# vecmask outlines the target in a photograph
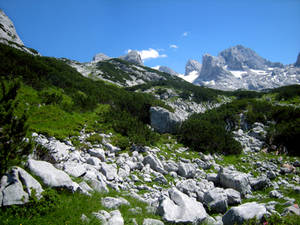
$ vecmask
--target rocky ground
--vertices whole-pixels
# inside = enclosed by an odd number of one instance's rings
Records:
[[[40,134],[33,134],[39,150],[32,154],[24,169],[16,167],[7,175],[1,178],[0,199],[1,206],[27,203],[34,189],[38,198],[43,191],[42,185],[29,174],[33,174],[44,186],[64,188],[72,192],[79,192],[85,195],[90,195],[94,192],[107,192],[109,196],[102,198],[101,203],[107,210],[96,211],[90,215],[81,215],[82,220],[88,220],[92,217],[96,217],[104,224],[124,224],[124,217],[118,209],[122,205],[130,204],[123,196],[130,196],[148,204],[148,210],[161,216],[161,221],[145,217],[143,224],[188,223],[230,224],[239,223],[254,217],[259,219],[272,214],[284,215],[288,213],[300,214],[300,210],[297,203],[299,199],[300,185],[299,169],[300,163],[296,158],[279,156],[269,153],[264,153],[263,144],[265,133],[265,125],[257,123],[251,128],[237,129],[235,133],[236,139],[240,141],[244,148],[244,153],[240,156],[207,155],[190,151],[179,144],[170,137],[164,142],[155,147],[148,147],[132,146],[131,151],[123,151],[119,148],[111,144],[112,134],[103,134],[87,133],[83,130],[75,143],[74,138],[63,142],[51,137],[46,137]],[[110,190],[118,192],[119,196],[109,197]],[[100,137],[98,143],[91,141],[96,134]],[[132,208],[133,211],[139,211],[139,208]],[[132,223],[138,224],[133,219]]]

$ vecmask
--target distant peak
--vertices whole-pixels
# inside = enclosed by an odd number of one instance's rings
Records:
[[[93,58],[93,61],[91,61],[96,63],[102,61],[112,59],[110,57],[102,53],[100,53],[96,54]]]
[[[189,59],[186,64],[185,71],[185,75],[187,75],[194,71],[199,72],[200,72],[202,67],[201,63],[196,60],[192,59]]]
[[[295,64],[296,67],[300,67],[300,54],[299,52],[296,63]]]
[[[141,65],[143,65],[143,62],[140,55],[138,51],[135,50],[131,50],[128,52],[129,53],[125,55],[120,57],[119,58],[129,62]]]

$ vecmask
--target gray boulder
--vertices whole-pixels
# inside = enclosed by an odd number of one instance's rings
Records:
[[[208,207],[211,211],[219,213],[225,213],[228,207],[228,202],[227,204],[228,198],[226,192],[221,188],[215,188],[209,191],[204,194],[204,202]]]
[[[186,163],[180,162],[179,165],[177,174],[181,176],[187,178],[193,178],[195,176],[197,167],[195,164],[191,163]]]
[[[101,200],[101,204],[105,207],[109,209],[115,209],[122,205],[130,205],[130,203],[125,199],[121,197],[117,198],[111,197],[106,197]]]
[[[228,201],[228,205],[233,205],[240,204],[241,202],[241,196],[240,192],[237,191],[233,189],[229,188],[228,188],[224,190],[226,191],[225,192],[227,195]]]
[[[138,51],[134,50],[131,51],[127,53],[129,54],[119,57],[121,59],[135,64],[142,65],[143,65],[143,62],[140,55]]]
[[[150,154],[145,157],[144,156],[143,163],[145,165],[149,164],[151,169],[153,169],[153,170],[163,174],[166,174],[166,170],[165,172],[163,165],[159,159],[154,155],[152,154]]]
[[[269,179],[265,176],[264,176],[257,178],[252,178],[248,180],[250,180],[250,184],[253,190],[261,190],[266,188],[271,185],[269,184],[271,183]]]
[[[18,204],[23,204],[27,202],[28,202],[29,198],[32,194],[32,190],[34,190],[37,198],[41,198],[41,194],[43,190],[41,186],[38,181],[37,181],[29,174],[23,169],[19,167],[13,167],[12,170],[1,178],[0,189],[0,207],[2,206],[6,206]]]
[[[158,214],[162,216],[165,221],[173,223],[199,223],[203,221],[207,216],[207,214],[201,202],[197,202],[194,198],[191,198],[177,189],[176,188],[172,188],[168,190],[168,196],[162,196],[159,202],[159,205],[157,210]]]
[[[244,222],[248,220],[256,217],[259,220],[261,220],[263,216],[267,214],[267,212],[266,208],[263,204],[259,204],[255,202],[250,202],[252,203],[246,203],[236,207],[233,207],[229,210],[226,213],[222,218],[224,225],[230,225],[235,224],[240,225],[244,223]]]
[[[119,210],[110,211],[112,212],[108,213],[108,212],[104,210],[100,210],[100,211],[91,213],[102,223],[100,224],[107,225],[124,225],[124,220]]]
[[[47,162],[30,159],[29,161],[28,159],[28,167],[31,172],[35,175],[41,178],[42,182],[46,185],[50,187],[61,188],[66,188],[71,191],[73,192],[77,191],[77,190],[79,186],[78,184],[72,181],[68,174],[61,170],[56,169],[53,165]]]
[[[284,215],[282,216],[290,214],[294,214],[300,216],[300,211],[299,207],[297,207],[293,205],[288,207],[287,207],[282,214]]]
[[[248,175],[244,173],[239,172],[228,168],[221,168],[218,173],[219,181],[221,186],[227,188],[232,188],[238,191],[243,195],[250,194],[251,192],[251,188]]]
[[[143,225],[164,225],[164,223],[162,221],[154,219],[149,218],[145,218],[143,222]]]
[[[90,155],[98,158],[102,161],[105,161],[105,151],[103,149],[99,148],[92,148],[94,149],[89,149],[88,152]]]
[[[124,220],[119,210],[113,210],[115,211],[111,211],[110,214],[111,217],[108,220],[108,225],[124,225]]]
[[[67,162],[63,164],[63,170],[68,174],[74,177],[79,177],[86,173],[86,167],[82,164],[75,162]]]
[[[150,115],[151,125],[157,132],[162,133],[173,133],[175,132],[177,127],[179,126],[184,119],[185,118],[180,117],[180,115],[171,112],[161,107],[151,107],[150,110]]]
[[[115,180],[113,179],[117,178],[117,169],[115,164],[108,164],[104,162],[102,162],[101,165],[101,172],[105,175],[107,180],[110,181]]]
[[[164,169],[168,172],[177,172],[178,170],[178,164],[171,160],[169,160],[163,163],[164,165]]]

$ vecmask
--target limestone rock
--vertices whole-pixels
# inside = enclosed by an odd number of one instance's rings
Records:
[[[166,170],[165,172],[163,165],[159,159],[154,155],[152,154],[150,154],[145,157],[144,156],[143,163],[145,165],[149,164],[151,169],[153,169],[153,170],[163,174],[166,174]]]
[[[117,198],[111,197],[106,197],[101,200],[101,204],[105,207],[109,209],[115,209],[122,205],[130,205],[130,203],[125,199],[121,197]]]
[[[188,178],[193,178],[195,176],[197,167],[196,168],[195,164],[189,163],[184,163],[180,162],[179,165],[178,170],[178,174],[183,177]]]
[[[239,172],[228,168],[221,168],[218,174],[220,185],[226,188],[232,188],[238,191],[243,195],[245,195],[249,193],[251,193],[251,188],[248,175],[244,173]]]
[[[143,62],[139,53],[137,52],[139,51],[133,50],[129,52],[127,53],[129,54],[120,57],[120,59],[133,63],[140,65],[143,65]]]
[[[223,217],[222,220],[224,224],[225,225],[230,225],[235,224],[240,225],[247,220],[251,219],[255,217],[259,220],[266,214],[267,214],[267,210],[263,204],[259,204],[255,202],[250,202],[252,203],[246,203],[236,207],[233,207],[229,210],[226,213]]]
[[[36,180],[28,173],[23,169],[19,167],[13,167],[12,170],[1,178],[0,189],[0,207],[3,206],[1,205],[6,206],[18,204],[23,204],[27,202],[32,193],[32,190],[35,190],[35,193],[37,198],[41,198],[41,194],[43,190],[41,186],[37,180]]]
[[[228,207],[228,202],[227,204],[228,198],[226,192],[221,188],[215,188],[209,191],[204,194],[204,201],[205,203],[211,210],[212,211],[219,213],[225,213]]]
[[[3,39],[17,43],[17,44],[22,46],[24,45],[22,41],[18,35],[15,28],[13,23],[5,13],[0,9],[0,42],[2,43],[6,43]]]
[[[164,225],[164,223],[162,221],[154,219],[149,218],[145,218],[143,222],[143,225]]]
[[[168,196],[163,196],[159,202],[158,213],[160,215],[168,222],[179,223],[199,223],[203,221],[207,216],[207,214],[202,204],[203,203],[198,202],[194,199],[189,197],[175,188],[173,188],[168,190]]]
[[[162,133],[173,133],[175,132],[177,127],[180,125],[183,120],[183,118],[179,115],[175,113],[173,113],[161,107],[151,107],[150,110],[150,115],[151,125],[157,132]]]
[[[108,164],[104,162],[102,162],[101,165],[101,172],[105,175],[107,180],[109,181],[114,180],[117,176],[117,169],[115,164]]]
[[[31,172],[37,176],[41,178],[42,182],[46,185],[50,187],[61,188],[66,188],[73,192],[77,191],[77,189],[79,186],[77,183],[73,182],[69,176],[64,171],[56,169],[53,165],[47,162],[30,159],[29,161],[28,159],[28,167]]]
[[[233,205],[240,204],[241,202],[241,196],[240,192],[237,191],[233,189],[229,188],[228,188],[224,190],[226,191],[225,192],[227,195],[228,201],[228,205]]]

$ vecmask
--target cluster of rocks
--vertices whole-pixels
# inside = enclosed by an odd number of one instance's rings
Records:
[[[82,131],[78,139],[87,146],[85,151],[79,150],[69,141],[62,142],[54,138],[49,138],[39,134],[33,134],[36,142],[43,150],[34,153],[28,161],[26,167],[29,172],[39,178],[44,185],[56,188],[64,188],[72,192],[78,192],[89,195],[94,191],[109,193],[109,187],[121,193],[127,192],[129,196],[136,198],[141,201],[148,203],[152,211],[160,215],[164,221],[176,223],[196,223],[209,222],[213,224],[240,224],[247,219],[255,217],[259,219],[275,212],[274,207],[253,202],[241,204],[243,199],[255,198],[253,192],[269,187],[275,187],[269,194],[271,197],[285,199],[293,205],[293,200],[286,197],[277,189],[281,184],[298,190],[299,186],[290,184],[284,179],[275,182],[274,178],[280,175],[284,164],[268,162],[256,162],[256,166],[261,176],[255,177],[250,174],[237,171],[233,166],[223,167],[215,162],[222,159],[217,155],[207,155],[201,154],[191,160],[181,156],[178,161],[176,154],[188,153],[186,148],[174,149],[167,160],[161,153],[161,149],[148,147],[132,146],[131,153],[122,153],[120,149],[110,143],[111,134],[99,134],[103,138],[101,144],[88,143],[87,138],[92,135]],[[1,206],[27,203],[33,188],[40,197],[43,190],[40,184],[27,172],[23,169],[16,167],[1,179],[0,194],[0,200]],[[101,200],[101,204],[110,211],[104,211],[94,212],[93,215],[105,224],[124,224],[124,220],[118,208],[122,205],[130,205],[125,198],[106,197]],[[80,184],[73,181],[71,177],[77,177],[83,180]],[[214,218],[208,215],[212,213],[219,213],[220,216]],[[143,224],[153,224],[150,218]],[[299,210],[293,208],[289,211],[299,213]],[[165,147],[172,149],[170,144]],[[284,172],[294,173],[294,170]],[[161,220],[156,223],[155,224],[162,224]],[[299,180],[299,176],[295,176],[295,179]],[[87,219],[84,214],[82,219]],[[212,167],[216,172],[212,173]],[[296,167],[300,164],[295,162]]]

